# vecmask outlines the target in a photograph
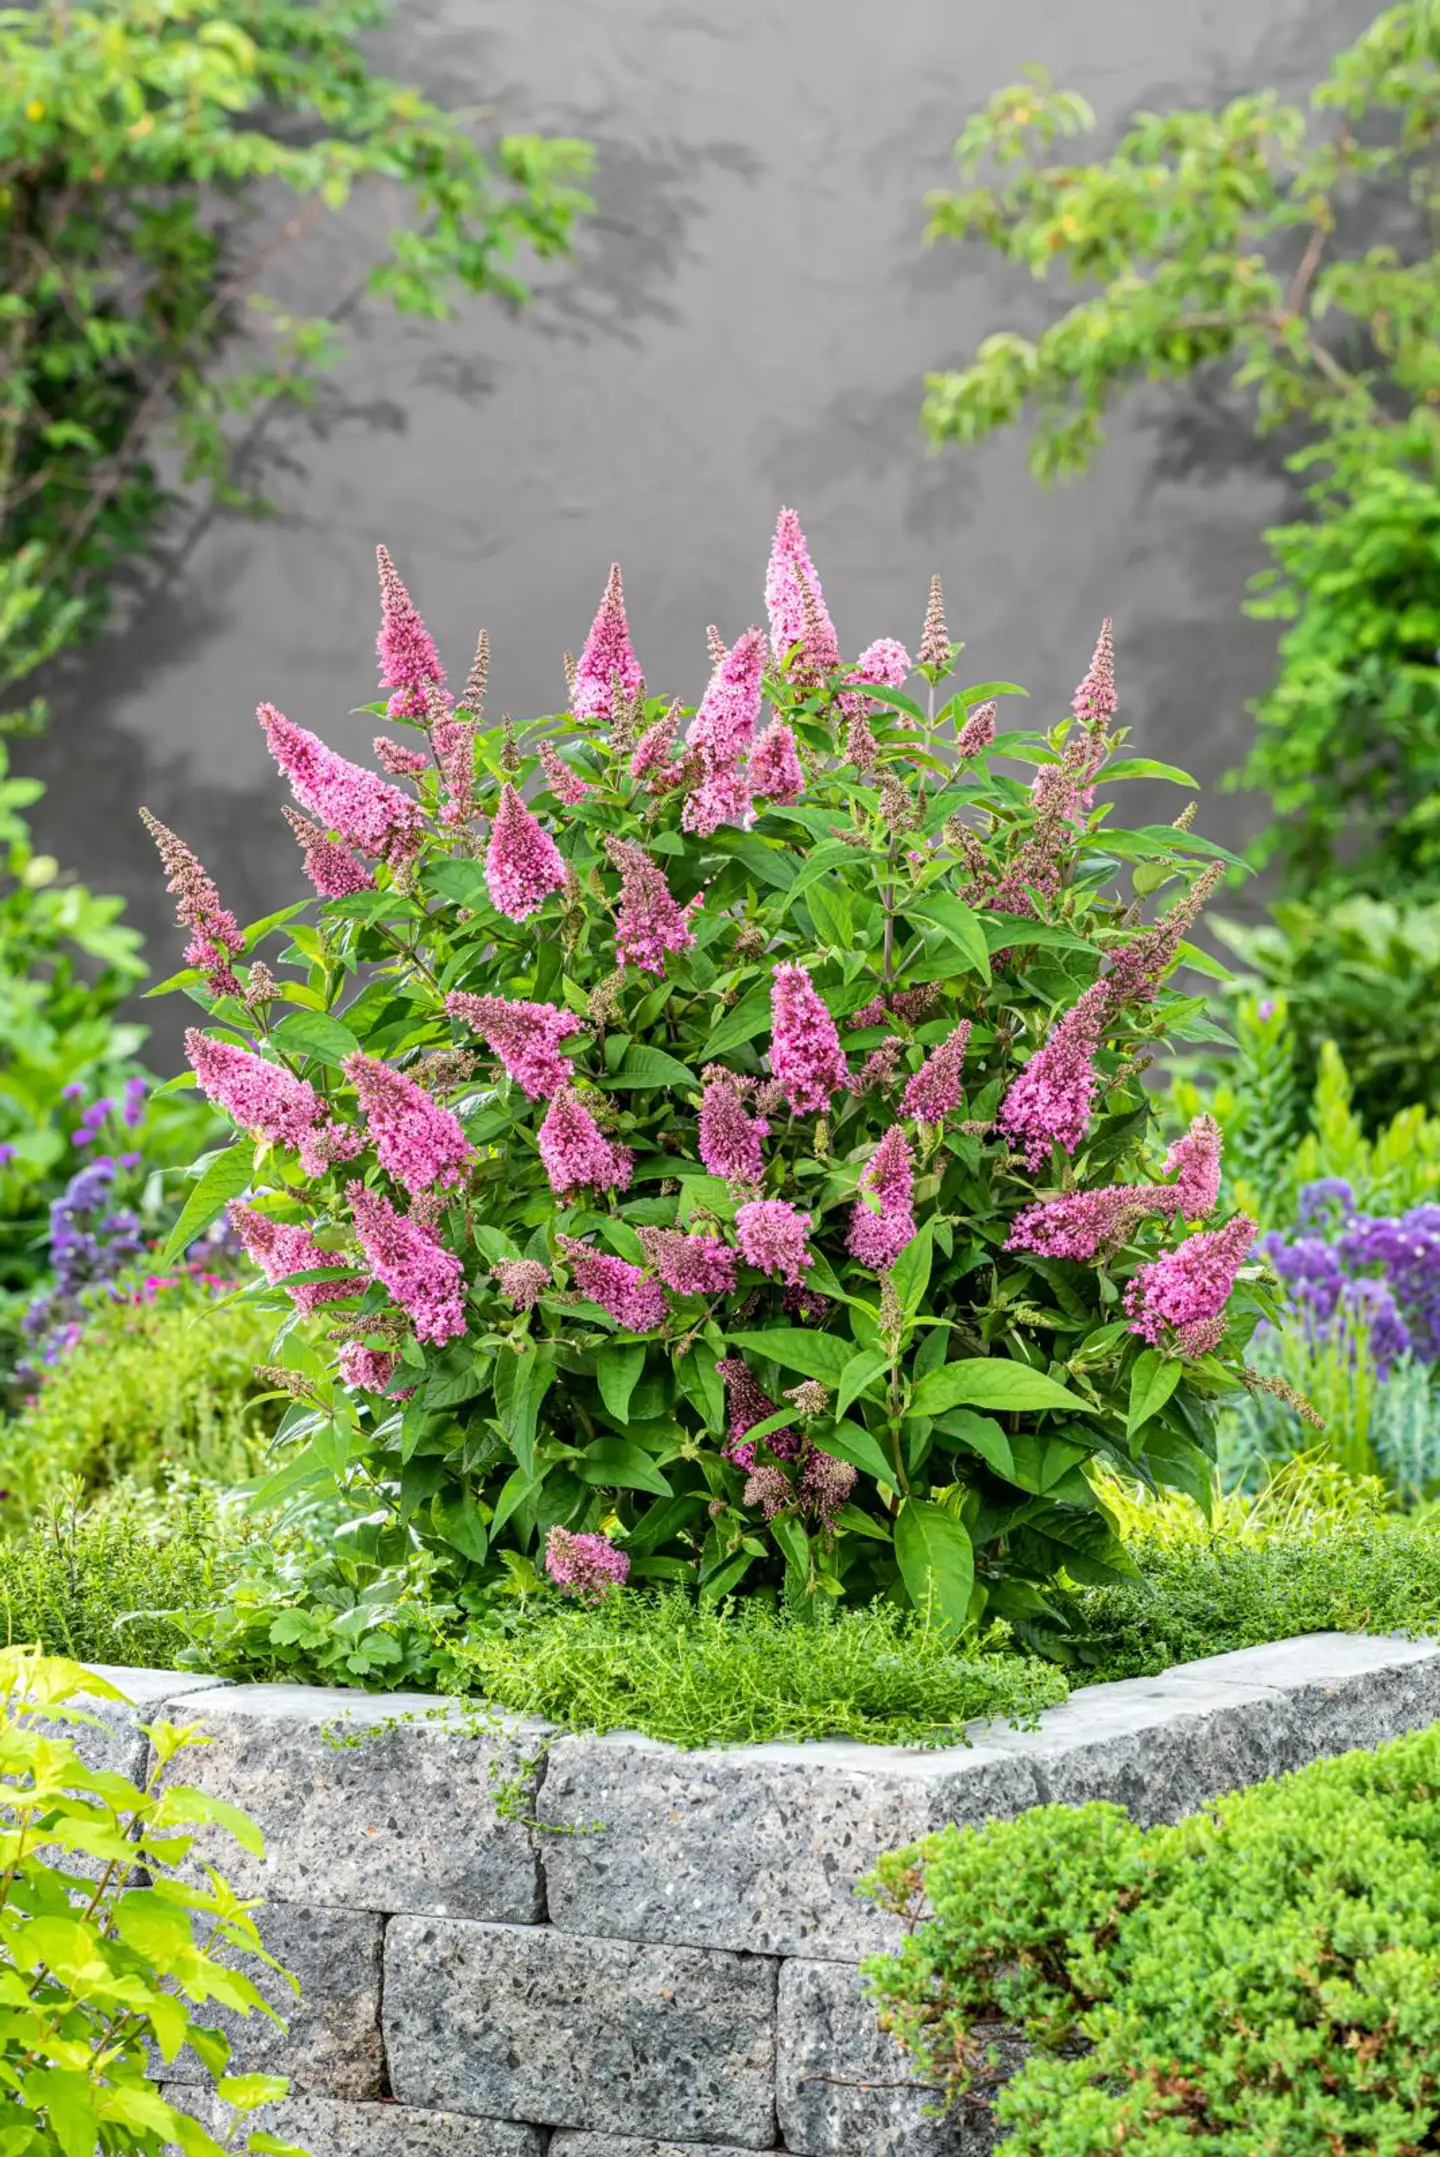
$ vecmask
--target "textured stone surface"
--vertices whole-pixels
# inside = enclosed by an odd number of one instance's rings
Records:
[[[392,2089],[402,2103],[617,2133],[768,2148],[774,2139],[774,1962],[684,1947],[643,1946],[554,1930],[399,1917],[387,1927],[383,2021]]]
[[[810,2157],[976,2157],[997,2147],[997,2134],[988,2103],[977,2093],[940,2116],[934,2091],[916,2079],[915,2066],[892,2037],[880,2030],[857,1968],[845,1964],[796,1959],[782,1963],[778,1991],[777,2040],[777,2101],[780,2132],[786,2149]],[[1007,2031],[996,2044],[999,2078],[1015,2070],[1024,2054],[1018,2041]]]
[[[496,1805],[502,1788],[519,1788],[527,1812],[534,1793],[538,1731],[452,1710],[426,1695],[369,1696],[322,1688],[272,1684],[171,1701],[168,1712],[201,1719],[213,1742],[189,1758],[188,1780],[243,1807],[264,1831],[266,1857],[259,1861],[205,1838],[196,1851],[215,1855],[239,1891],[314,1906],[464,1915],[514,1923],[536,1922],[543,1914],[543,1884],[531,1834],[520,1821],[501,1820]]]
[[[160,1718],[162,1709],[182,1691],[196,1700],[228,1685],[225,1679],[196,1678],[195,1674],[89,1663],[86,1667],[126,1696],[123,1702],[96,1695],[77,1698],[74,1704],[96,1719],[93,1724],[74,1724],[64,1730],[88,1767],[98,1772],[117,1772],[136,1782],[143,1780],[149,1750],[143,1727]],[[167,1715],[165,1719],[179,1723],[192,1719],[190,1713]]]
[[[545,2137],[541,2128],[518,2123],[403,2107],[390,2102],[351,2103],[313,2096],[298,2096],[261,2107],[247,2117],[249,2124],[298,2145],[312,2157],[543,2157]],[[208,2093],[189,2086],[167,2086],[165,2095],[213,2132],[228,2125],[233,2111]]]
[[[278,1974],[242,1955],[226,1956],[248,1973],[284,2023],[256,2012],[247,2017],[209,2007],[200,2014],[200,2021],[218,2023],[232,2039],[234,2070],[289,2075],[294,2091],[352,2100],[377,2099],[382,2092],[384,2068],[380,2030],[383,1919],[373,1915],[272,1904],[255,1914],[264,1947],[300,1982],[298,1996]],[[187,2050],[163,2071],[176,2082],[205,2081],[199,2062]]]
[[[550,2139],[548,2157],[733,2157],[739,2145],[726,2144],[662,2141],[581,2131],[559,2130]]]
[[[1009,1817],[1041,1795],[1030,1763],[989,1744],[927,1752],[844,1743],[760,1746],[742,1750],[686,1753],[639,1737],[560,1738],[550,1750],[538,1814],[551,1827],[590,1827],[594,1831],[545,1837],[543,1850],[550,1918],[568,1931],[757,1952],[858,1958],[896,1937],[895,1922],[855,1896],[854,1885],[881,1852],[903,1845],[945,1822]]]
[[[1207,1798],[1282,1773],[1315,1756],[1315,1734],[1304,1730],[1296,1705],[1280,1690],[1233,1680],[1192,1678],[1176,1683],[1168,1676],[1082,1688],[1061,1706],[1045,1711],[1035,1731],[987,1733],[985,1742],[1027,1761],[1034,1768],[1044,1801],[1077,1804],[1100,1798],[1124,1806],[1141,1825],[1169,1822],[1197,1809]]]
[[[1179,1667],[1166,1680],[1178,1687],[1216,1682],[1261,1685],[1277,1688],[1292,1707],[1305,1760],[1363,1746],[1369,1747],[1440,1718],[1440,1640],[1410,1640],[1401,1636],[1324,1633],[1232,1652]]]

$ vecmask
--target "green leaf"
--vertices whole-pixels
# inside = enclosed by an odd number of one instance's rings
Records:
[[[483,1563],[487,1552],[488,1540],[485,1524],[471,1492],[463,1487],[453,1486],[436,1494],[431,1503],[431,1517],[436,1530],[448,1544],[474,1563]]]
[[[1135,778],[1152,778],[1166,780],[1198,791],[1201,783],[1187,772],[1175,766],[1149,758],[1140,757],[1123,759],[1104,767],[1097,777],[1100,784]]]
[[[784,1367],[833,1388],[837,1387],[854,1353],[852,1344],[837,1337],[803,1329],[782,1327],[764,1331],[733,1333],[727,1337],[733,1345],[767,1356]]]
[[[497,1416],[504,1436],[514,1452],[517,1463],[528,1477],[534,1473],[534,1441],[539,1405],[554,1376],[554,1362],[540,1352],[524,1353],[501,1351],[496,1363],[493,1382]]]
[[[601,1438],[588,1445],[583,1456],[569,1463],[575,1473],[585,1484],[638,1489],[663,1498],[672,1496],[672,1487],[660,1470],[651,1455],[638,1446],[617,1438]]]
[[[854,939],[853,913],[848,895],[841,886],[818,881],[809,891],[806,902],[821,941],[833,951],[844,952],[852,946]]]
[[[1138,1358],[1132,1370],[1126,1426],[1127,1438],[1131,1437],[1167,1403],[1183,1373],[1183,1364],[1179,1358],[1162,1356],[1156,1348],[1146,1348]]]
[[[881,1350],[856,1353],[845,1366],[841,1376],[834,1411],[836,1418],[843,1417],[852,1404],[889,1365],[888,1354]]]
[[[1000,1477],[1012,1482],[1017,1480],[1010,1441],[1001,1427],[994,1419],[961,1409],[952,1411],[935,1419],[935,1429],[943,1435],[958,1441],[980,1456]]]
[[[906,903],[905,912],[907,918],[918,917],[939,927],[976,973],[988,984],[992,979],[986,928],[974,910],[952,894],[931,891]]]
[[[962,707],[968,710],[979,704],[1004,695],[1028,697],[1029,691],[1017,684],[1006,681],[992,681],[975,685],[959,692],[958,700]]]
[[[930,1279],[933,1255],[933,1222],[927,1221],[901,1252],[892,1269],[892,1285],[907,1316],[914,1317],[918,1312]]]
[[[648,1087],[681,1086],[691,1091],[698,1090],[699,1080],[686,1065],[657,1048],[644,1045],[632,1045],[626,1051],[618,1070],[600,1083],[612,1089],[636,1089]]]
[[[607,1411],[623,1425],[628,1412],[632,1395],[645,1364],[646,1350],[644,1343],[609,1343],[600,1349],[596,1358],[596,1380]]]
[[[1002,1411],[1029,1412],[1066,1408],[1091,1413],[1090,1405],[1048,1376],[999,1357],[965,1359],[950,1363],[920,1379],[913,1390],[909,1413],[913,1415],[937,1415],[959,1405]]]
[[[822,844],[807,856],[803,866],[785,894],[776,904],[775,919],[782,919],[790,906],[813,884],[844,863],[862,861],[866,858],[864,851],[845,842],[831,840]]]
[[[898,1482],[896,1466],[887,1457],[878,1439],[856,1421],[839,1422],[824,1437],[822,1449],[874,1478],[877,1482],[893,1488]]]
[[[424,871],[422,882],[426,889],[471,911],[488,914],[492,911],[483,862],[451,858],[432,863]]]
[[[753,992],[722,1017],[709,1037],[699,1063],[716,1060],[768,1028],[771,1021],[771,991],[767,986]]]
[[[345,1059],[357,1053],[361,1044],[350,1028],[334,1018],[320,1013],[297,1011],[287,1016],[273,1029],[270,1039],[275,1046],[289,1054],[299,1054],[314,1058],[327,1065],[339,1067]]]
[[[810,1553],[808,1537],[802,1523],[792,1514],[775,1519],[771,1524],[772,1532],[785,1557],[788,1570],[802,1583],[808,1582],[810,1575]]]
[[[1090,1448],[1055,1437],[1023,1432],[1014,1434],[1010,1441],[1014,1466],[1012,1479],[1019,1487],[1036,1495],[1055,1493],[1071,1472],[1090,1456]]]
[[[988,949],[992,952],[1005,948],[1033,946],[1083,951],[1093,957],[1094,947],[1072,933],[1047,923],[1027,920],[1017,916],[1006,915],[984,921],[984,931]]]
[[[911,1497],[905,1499],[894,1525],[894,1549],[904,1584],[918,1612],[938,1615],[948,1633],[958,1633],[966,1622],[974,1580],[974,1549],[963,1523],[936,1504]]]
[[[255,1142],[247,1138],[213,1157],[189,1195],[160,1255],[158,1263],[163,1269],[212,1223],[230,1202],[239,1197],[248,1186],[254,1174]]]

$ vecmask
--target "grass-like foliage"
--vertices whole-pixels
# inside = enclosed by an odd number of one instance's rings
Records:
[[[270,1328],[263,1314],[244,1302],[217,1305],[202,1289],[163,1290],[150,1301],[97,1301],[79,1338],[58,1361],[28,1405],[0,1426],[0,1489],[12,1514],[23,1514],[42,1500],[60,1477],[76,1475],[93,1491],[130,1476],[160,1488],[180,1469],[224,1482],[239,1481],[256,1469],[276,1412],[259,1400],[264,1388],[254,1369],[269,1344]]]
[[[1066,1695],[1065,1678],[1050,1665],[1006,1651],[1003,1636],[962,1647],[892,1606],[837,1611],[822,1624],[807,1624],[755,1600],[697,1612],[686,1596],[662,1593],[528,1615],[510,1630],[474,1632],[451,1652],[454,1687],[509,1709],[584,1730],[632,1729],[685,1748],[833,1737],[897,1744],[954,1744],[966,1722],[986,1715],[1024,1722]]]
[[[873,1887],[885,1905],[923,1919],[897,1953],[867,1965],[883,2024],[898,2035],[923,2075],[959,2093],[992,2079],[984,2022],[1020,2023],[1038,2047],[996,2102],[1009,2157],[1174,2157],[1200,2147],[1226,2157],[1285,2151],[1403,2157],[1436,2146],[1440,2109],[1440,1726],[1217,1801],[1179,1826],[1141,1833],[1117,1806],[1048,1807],[978,1830],[953,1828],[882,1861]]]
[[[946,1626],[1036,1617],[1050,1580],[1111,1578],[1126,1562],[1082,1467],[1095,1453],[1181,1489],[1208,1482],[1214,1418],[1260,1308],[1245,1263],[1255,1226],[1220,1199],[1219,1131],[1204,1120],[1161,1160],[1140,1070],[1171,1032],[1204,1037],[1203,999],[1180,992],[1186,933],[1222,865],[1189,823],[1122,830],[1114,783],[1184,774],[1123,753],[1109,627],[1059,723],[997,733],[1004,682],[941,691],[956,661],[936,587],[917,661],[890,637],[845,660],[797,519],[782,512],[765,585],[770,623],[713,646],[710,678],[682,740],[685,704],[646,696],[615,571],[572,678],[569,710],[516,730],[483,719],[485,651],[454,702],[437,649],[382,549],[381,702],[368,709],[407,731],[377,739],[383,779],[264,704],[259,722],[301,808],[288,810],[319,899],[268,967],[254,956],[275,918],[242,931],[181,839],[150,822],[193,944],[183,984],[211,1020],[186,1038],[195,1077],[238,1129],[195,1186],[185,1232],[226,1205],[285,1311],[298,1390],[269,1498],[337,1494],[443,1558],[448,1595],[551,1579],[582,1597],[619,1581],[784,1595],[794,1607],[899,1597]],[[297,1343],[291,1303],[332,1329],[321,1361]]]

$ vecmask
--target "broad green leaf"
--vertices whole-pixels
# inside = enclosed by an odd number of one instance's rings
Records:
[[[1126,1425],[1127,1438],[1132,1436],[1166,1404],[1182,1376],[1183,1364],[1179,1358],[1162,1356],[1156,1348],[1146,1348],[1138,1358],[1132,1371]]]
[[[721,1600],[733,1590],[755,1561],[754,1556],[742,1550],[731,1557],[703,1582],[698,1592],[702,1604],[712,1604]]]
[[[837,1337],[799,1328],[776,1328],[771,1330],[738,1332],[727,1336],[732,1344],[769,1357],[784,1367],[833,1388],[837,1388],[854,1351],[852,1344]]]
[[[779,1517],[771,1523],[771,1530],[786,1559],[787,1567],[801,1582],[807,1582],[810,1575],[810,1554],[808,1537],[802,1523],[792,1515]]]
[[[618,1070],[601,1083],[612,1089],[636,1089],[650,1087],[681,1086],[692,1091],[698,1089],[699,1079],[686,1065],[659,1049],[641,1044],[628,1047]]]
[[[900,1253],[892,1269],[892,1284],[907,1317],[914,1317],[920,1309],[929,1281],[933,1257],[933,1224],[927,1221]]]
[[[212,1158],[189,1195],[160,1255],[158,1263],[162,1267],[168,1264],[214,1221],[229,1203],[238,1198],[249,1185],[254,1171],[255,1145],[253,1140],[246,1138]]]
[[[534,1470],[534,1441],[539,1406],[554,1374],[553,1360],[539,1352],[523,1353],[502,1350],[495,1365],[493,1385],[497,1419],[521,1469],[531,1476]]]
[[[887,1457],[879,1439],[854,1420],[844,1420],[824,1435],[822,1449],[874,1478],[877,1482],[893,1488],[898,1482],[896,1466]]]
[[[863,861],[866,857],[863,849],[844,842],[832,840],[825,842],[808,855],[802,868],[775,909],[776,919],[781,919],[792,904],[814,883],[827,876],[837,867],[846,862]]]
[[[957,1405],[1023,1413],[1066,1408],[1090,1414],[1089,1404],[1046,1375],[998,1356],[954,1361],[918,1380],[910,1404],[911,1415],[937,1415]]]
[[[1098,784],[1135,778],[1152,778],[1166,780],[1198,791],[1200,784],[1193,776],[1178,767],[1149,758],[1140,757],[1123,759],[1104,767],[1098,775]]]
[[[453,1487],[436,1494],[431,1503],[431,1517],[435,1528],[448,1544],[474,1563],[483,1563],[488,1547],[486,1527],[472,1494],[465,1487]]]
[[[907,1497],[895,1521],[894,1548],[901,1575],[914,1607],[922,1614],[934,1613],[949,1633],[959,1633],[966,1621],[974,1580],[974,1549],[966,1529],[958,1519],[930,1501]]]
[[[960,899],[949,893],[930,891],[905,905],[906,918],[919,918],[938,926],[975,972],[988,984],[992,980],[986,928],[976,913]]]
[[[582,1456],[569,1464],[582,1482],[597,1486],[611,1486],[642,1490],[663,1498],[672,1496],[672,1487],[649,1454],[640,1447],[615,1437],[592,1441]]]
[[[889,1357],[883,1350],[855,1353],[845,1366],[841,1375],[834,1411],[836,1418],[843,1417],[851,1405],[889,1365]]]
[[[1007,681],[990,681],[972,686],[958,693],[958,701],[967,711],[977,705],[1005,695],[1028,697],[1029,693],[1023,686]]]
[[[904,693],[886,686],[865,682],[861,687],[866,698],[874,702],[904,713],[923,725],[927,723],[925,711],[914,699]]]
[[[724,1014],[712,1032],[697,1064],[717,1060],[768,1028],[771,1022],[771,994],[768,986],[752,992],[732,1010]]]
[[[1017,947],[1034,946],[1082,951],[1093,956],[1094,947],[1071,932],[1043,922],[1026,920],[1016,916],[1005,915],[986,919],[983,925],[988,951]]]
[[[359,1051],[361,1044],[350,1028],[331,1016],[315,1012],[297,1011],[286,1016],[272,1031],[271,1042],[286,1053],[304,1055],[336,1068]]]
[[[1015,1465],[1010,1441],[1000,1425],[992,1418],[958,1408],[936,1418],[934,1426],[936,1431],[963,1444],[982,1458],[1004,1479],[1012,1482],[1016,1481]]]
[[[1090,1447],[1069,1442],[1062,1438],[1022,1432],[1013,1435],[1010,1442],[1014,1466],[1012,1479],[1019,1487],[1036,1495],[1054,1494],[1070,1474],[1090,1456]]]
[[[608,1412],[621,1424],[625,1422],[634,1390],[645,1364],[646,1350],[642,1342],[616,1343],[603,1346],[596,1356],[596,1380]]]
[[[816,882],[808,892],[806,901],[821,941],[833,951],[844,952],[850,948],[854,940],[853,914],[848,894],[838,885]]]

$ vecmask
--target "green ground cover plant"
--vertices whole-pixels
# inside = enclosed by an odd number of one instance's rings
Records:
[[[1217,1800],[1179,1826],[1141,1832],[1117,1806],[1045,1807],[977,1830],[953,1828],[881,1861],[870,1891],[915,1925],[899,1951],[865,1966],[882,2021],[911,2053],[917,2073],[957,2096],[994,2083],[989,2023],[1019,2024],[1036,2048],[998,2097],[995,2110],[1012,2157],[1176,2157],[1201,2145],[1223,2157],[1324,2150],[1338,2157],[1415,2157],[1440,2131],[1440,1726]]]
[[[13,1647],[0,1650],[0,2130],[6,2157],[157,2157],[176,2148],[186,2157],[222,2157],[226,2149],[264,2157],[305,2157],[267,2132],[245,2130],[245,2115],[288,2090],[284,2077],[228,2074],[230,2040],[204,2019],[207,2008],[279,2018],[258,1990],[245,1964],[281,1967],[263,1949],[251,1910],[210,1866],[201,1885],[178,1876],[199,1825],[212,1822],[259,1857],[260,1833],[237,1809],[178,1781],[175,1770],[193,1736],[163,1722],[150,1727],[158,1765],[142,1790],[114,1771],[91,1772],[63,1727],[92,1721],[79,1696],[120,1699],[117,1690],[71,1661]],[[188,2044],[231,2116],[224,2145],[162,2096],[156,2077]]]
[[[571,679],[569,709],[518,733],[483,717],[486,647],[455,703],[438,653],[383,548],[381,640],[380,777],[264,704],[258,720],[300,807],[289,811],[318,899],[289,918],[272,965],[256,956],[273,923],[243,933],[183,840],[151,824],[194,948],[182,985],[210,1019],[186,1039],[198,1084],[236,1123],[236,1143],[206,1166],[178,1235],[225,1206],[287,1316],[279,1359],[290,1360],[297,1310],[330,1332],[323,1356],[297,1346],[287,1451],[261,1501],[336,1494],[388,1523],[387,1564],[418,1543],[443,1561],[447,1597],[549,1577],[579,1596],[618,1582],[694,1585],[704,1599],[779,1590],[795,1608],[892,1598],[948,1626],[1035,1616],[1054,1577],[1110,1578],[1126,1561],[1083,1469],[1097,1455],[1182,1488],[1208,1484],[1216,1405],[1239,1385],[1242,1345],[1267,1303],[1248,1255],[1256,1225],[1221,1204],[1218,1132],[1203,1121],[1159,1159],[1141,1068],[1168,1037],[1207,1038],[1203,1001],[1173,978],[1193,957],[1185,935],[1226,857],[1188,824],[1122,830],[1109,789],[1167,769],[1125,753],[1107,624],[1067,717],[999,732],[1005,682],[946,688],[955,660],[937,580],[917,662],[892,638],[845,662],[797,518],[781,513],[766,584],[770,625],[713,645],[711,678],[683,742],[683,707],[644,693],[616,569]]]

